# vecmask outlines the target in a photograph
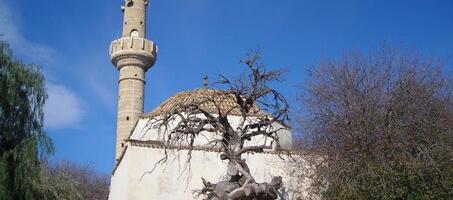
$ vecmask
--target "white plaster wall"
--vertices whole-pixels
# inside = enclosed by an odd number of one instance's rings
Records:
[[[146,147],[132,146],[128,143],[128,148],[121,163],[112,177],[110,200],[148,200],[152,199],[175,200],[185,200],[194,199],[193,190],[202,188],[201,176],[214,183],[222,179],[225,174],[226,168],[225,162],[219,159],[218,153],[214,152],[194,151],[192,153],[191,170],[184,171],[187,150],[179,151],[180,155],[179,160],[174,160],[175,157],[165,165],[158,165],[154,171],[148,174],[152,169],[158,160],[162,158],[165,150]],[[284,160],[273,154],[248,154],[243,156],[248,161],[251,171],[257,182],[268,182],[273,175],[279,175],[283,177],[285,188],[291,187],[293,181],[287,168]]]
[[[153,119],[142,118],[138,121],[137,125],[130,138],[131,139],[136,140],[149,141],[147,140],[162,141],[162,135],[159,135],[159,130],[151,125],[156,121]],[[292,137],[290,128],[284,127],[278,123],[273,123],[273,129],[276,130],[281,128],[285,128],[277,132],[278,134],[281,147],[287,149],[292,149]],[[216,138],[219,139],[219,136],[209,132],[202,132],[204,133],[195,139],[195,145],[207,145],[208,143]],[[271,141],[270,138],[266,138],[263,136],[255,136],[252,140],[245,143],[245,146],[252,145],[262,145],[265,143],[269,145]],[[234,128],[239,126],[240,121],[241,117],[235,116],[230,116],[229,120],[231,124]],[[254,121],[256,118],[251,117],[245,124],[246,125]],[[175,120],[172,124],[176,126],[177,122]]]
[[[130,170],[129,166],[130,162],[128,160],[130,156],[128,155],[132,152],[130,151],[126,151],[124,155],[120,165],[119,164],[115,172],[119,172],[112,175],[111,180],[110,187],[109,200],[116,199],[130,199],[128,198],[129,188],[129,183],[128,178]]]

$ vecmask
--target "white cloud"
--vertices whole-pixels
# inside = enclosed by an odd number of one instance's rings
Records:
[[[17,11],[13,10],[5,0],[0,0],[0,39],[8,41],[14,51],[24,56],[32,62],[39,64],[43,64],[47,65],[53,62],[53,55],[52,57],[54,51],[50,48],[44,45],[34,43],[26,39],[21,33],[18,24],[20,23],[18,19],[20,17]]]
[[[45,127],[52,129],[59,129],[72,127],[76,125],[80,122],[82,118],[84,113],[82,101],[77,97],[77,95],[64,86],[50,83],[47,83],[47,88],[48,98],[44,108],[45,118]]]
[[[20,30],[20,12],[12,7],[9,1],[0,0],[0,40],[5,40],[9,43],[15,54],[19,55],[27,61],[42,65],[51,65],[54,61],[54,50],[44,45],[35,43],[24,37]],[[45,124],[46,128],[57,129],[72,127],[81,121],[83,113],[82,101],[77,96],[74,92],[62,85],[47,83],[47,92],[49,97],[44,107],[45,117]]]

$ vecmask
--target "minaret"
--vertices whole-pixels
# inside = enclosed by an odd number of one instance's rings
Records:
[[[111,61],[119,71],[119,83],[118,108],[117,121],[116,144],[116,152],[115,157],[117,162],[120,156],[125,143],[125,139],[127,139],[140,116],[143,112],[144,102],[145,73],[154,63],[156,59],[157,47],[152,41],[146,39],[146,11],[148,4],[148,0],[125,0],[122,9],[124,13],[123,28],[122,37],[112,42],[110,46],[110,51]]]

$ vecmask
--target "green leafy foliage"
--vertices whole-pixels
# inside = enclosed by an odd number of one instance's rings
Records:
[[[71,200],[95,200],[108,199],[108,177],[99,175],[91,167],[83,167],[67,162],[62,162],[52,165],[47,165],[47,156],[53,152],[52,142],[43,129],[43,106],[47,97],[44,85],[44,77],[37,66],[25,64],[15,59],[7,43],[0,41],[0,168],[0,200]]]
[[[44,77],[36,66],[24,64],[14,59],[8,44],[4,42],[0,42],[0,149],[0,199],[46,199],[46,194],[45,190],[42,186],[40,162],[40,159],[45,158],[53,149],[51,141],[47,136],[43,130],[43,106],[46,98],[46,94],[44,84]]]

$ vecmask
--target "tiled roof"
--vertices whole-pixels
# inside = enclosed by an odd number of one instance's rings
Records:
[[[215,106],[214,102],[207,100],[215,99],[215,103],[219,105],[221,113],[225,113],[229,110],[233,110],[228,115],[240,116],[242,114],[237,106],[235,97],[231,94],[227,94],[224,90],[217,90],[201,88],[190,91],[186,91],[178,93],[168,99],[152,111],[143,115],[144,118],[148,118],[157,116],[161,115],[170,110],[175,109],[182,106],[186,106],[191,104],[195,104],[199,105],[202,109],[209,112],[213,114],[218,114],[217,106]],[[262,111],[256,106],[254,106],[249,113],[249,116],[262,116],[267,115]]]

